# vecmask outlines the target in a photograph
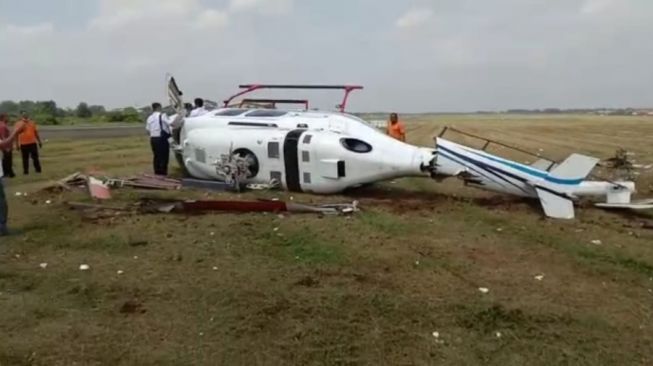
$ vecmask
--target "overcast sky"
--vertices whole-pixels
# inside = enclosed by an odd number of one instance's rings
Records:
[[[68,107],[83,101],[110,106],[143,105],[164,98],[165,72],[173,73],[186,94],[220,100],[231,93],[239,83],[360,83],[367,89],[353,96],[351,107],[355,111],[394,110],[405,112],[495,110],[511,108],[629,106],[653,106],[653,0],[265,0],[0,0],[0,99],[52,99]]]

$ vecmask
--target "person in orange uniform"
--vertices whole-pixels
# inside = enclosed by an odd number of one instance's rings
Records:
[[[405,142],[406,140],[406,134],[405,127],[403,122],[399,121],[397,113],[392,113],[390,116],[390,120],[387,127],[387,134],[392,137],[398,140]]]
[[[39,158],[39,148],[42,147],[42,144],[35,122],[30,120],[26,112],[22,111],[21,114],[21,120],[16,124],[16,128],[22,131],[19,135],[17,141],[17,149],[21,151],[22,157],[24,175],[29,175],[29,158],[32,157],[34,168],[37,173],[41,173],[41,166]]]

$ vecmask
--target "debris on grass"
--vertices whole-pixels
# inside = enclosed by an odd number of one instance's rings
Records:
[[[544,275],[538,275],[534,277],[537,281],[542,281],[544,279]]]
[[[111,195],[109,185],[98,179],[90,176],[88,178],[88,186],[90,194],[92,198],[102,200],[106,200],[111,199]]]
[[[591,243],[598,246],[603,244],[601,240],[592,240]]]
[[[498,331],[495,333],[495,334],[497,338],[501,338],[502,337],[502,333]]]
[[[183,188],[198,189],[209,190],[207,191],[225,192],[230,191],[235,192],[238,190],[233,184],[229,184],[224,182],[212,181],[193,179],[183,179],[181,182]]]
[[[115,273],[117,273],[117,275],[121,275],[125,273],[123,272],[125,271],[119,270]]]
[[[482,293],[485,294],[489,293],[489,289],[487,288],[481,287],[477,290]]]
[[[90,268],[90,266],[86,264],[82,264],[79,266],[79,270],[82,271],[88,271]]]
[[[47,263],[43,262],[45,263],[40,263],[39,267],[42,269],[46,269],[48,265],[48,263]]]
[[[141,212],[152,213],[181,213],[190,214],[195,213],[218,212],[252,213],[250,212],[273,213],[287,212],[298,213],[311,213],[327,215],[335,215],[350,214],[359,211],[357,200],[350,204],[341,204],[309,205],[266,200],[252,201],[230,201],[212,200],[196,201],[192,200],[180,201],[153,199],[142,199],[140,206]]]

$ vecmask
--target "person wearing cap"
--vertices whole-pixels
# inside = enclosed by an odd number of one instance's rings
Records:
[[[3,181],[3,175],[4,177],[2,166],[0,166],[0,236],[5,236],[9,234],[7,226],[8,208],[6,197],[4,190]],[[0,150],[11,149],[12,144],[17,136],[22,132],[25,127],[24,125],[18,125],[10,135],[6,137],[0,137]]]
[[[15,177],[15,174],[13,170],[13,161],[12,146],[10,145],[1,151],[2,155],[2,169],[4,172],[5,176],[11,178]],[[6,114],[0,114],[0,140],[5,140],[11,135],[8,118]]]
[[[21,131],[18,136],[16,143],[17,150],[21,151],[24,175],[29,175],[29,160],[32,159],[36,173],[41,173],[42,170],[39,157],[39,150],[42,146],[42,142],[39,135],[35,121],[30,120],[28,115],[25,111],[21,111],[21,118],[16,125]]]

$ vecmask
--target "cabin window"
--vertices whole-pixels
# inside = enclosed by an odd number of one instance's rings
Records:
[[[309,134],[304,137],[303,142],[305,144],[310,144],[312,140],[312,135]]]
[[[246,115],[246,117],[280,117],[285,115],[289,112],[277,110],[267,110],[263,109],[261,110],[256,110],[251,112]]]
[[[272,128],[276,128],[279,126],[276,124],[272,123],[252,122],[229,122],[228,124],[229,126],[250,127],[261,127]]]
[[[280,157],[280,144],[277,142],[269,142],[268,145],[268,157],[271,158],[279,159]]]
[[[279,184],[283,183],[282,182],[282,173],[277,171],[272,171],[270,174],[270,181],[275,181]]]
[[[310,153],[307,151],[302,151],[302,161],[306,163],[310,162]]]
[[[338,177],[341,178],[346,177],[346,171],[345,162],[343,161],[338,161],[337,166],[338,173]]]
[[[340,140],[343,147],[348,150],[357,153],[368,153],[372,151],[372,146],[365,142],[357,139],[351,138],[344,138]]]
[[[311,184],[311,174],[309,173],[304,173],[304,175],[303,173],[304,183],[309,184]]]

